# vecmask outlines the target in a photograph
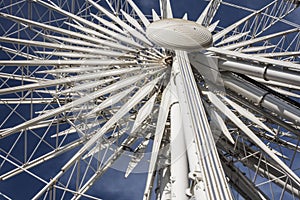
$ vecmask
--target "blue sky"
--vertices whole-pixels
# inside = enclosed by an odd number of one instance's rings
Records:
[[[94,185],[88,193],[91,194],[95,194],[103,199],[130,200],[138,200],[142,197],[146,180],[145,174],[132,174],[127,179],[123,179],[124,173],[114,169],[110,169],[96,185]],[[27,181],[28,175],[24,173],[10,180],[4,184],[0,183],[0,192],[5,194],[14,199],[28,199],[32,197],[36,188],[32,191],[32,187],[35,187],[40,184],[39,181],[33,181],[29,185]],[[170,0],[173,4],[174,16],[180,18],[187,12],[190,20],[196,20],[207,3],[205,0]],[[52,166],[46,165],[39,166],[31,171],[36,172],[40,170],[45,171],[44,177],[54,176],[56,171],[60,165],[64,164],[68,158],[68,154],[59,158],[50,164]],[[235,13],[227,13],[228,9],[225,8],[222,13],[218,13],[218,16],[222,16],[222,24],[229,24],[233,19],[239,19],[235,16],[241,16],[245,15],[236,8]],[[158,5],[158,1],[142,0],[138,0],[137,3],[144,10],[146,14],[150,14],[151,10],[150,8],[154,7],[159,14]],[[261,7],[261,0],[241,0],[240,3],[244,5],[255,9]],[[300,19],[300,14],[299,10],[287,18],[292,19],[290,20]],[[21,188],[20,193],[14,193],[16,187]],[[236,2],[236,0],[229,0],[226,2]],[[1,194],[0,199],[1,200]]]

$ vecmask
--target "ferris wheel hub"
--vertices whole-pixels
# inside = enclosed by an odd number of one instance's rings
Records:
[[[160,46],[169,49],[173,49],[186,51],[190,52],[204,49],[208,47],[212,44],[212,35],[210,31],[206,28],[195,22],[182,19],[177,19],[171,18],[173,19],[165,19],[156,21],[150,24],[147,28],[146,32],[147,36],[151,41]]]

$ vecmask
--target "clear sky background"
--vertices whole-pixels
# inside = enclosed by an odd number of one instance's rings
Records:
[[[124,179],[124,172],[113,169],[111,169],[87,192],[90,194],[97,194],[96,196],[103,198],[105,200],[138,200],[142,198],[143,193],[146,180],[146,174],[132,174],[126,179]],[[17,177],[9,180],[3,184],[0,181],[0,191],[13,199],[29,199],[35,194],[36,188],[32,188],[41,183],[38,181],[27,182],[29,174],[23,173]],[[206,5],[208,1],[200,0],[171,0],[173,7],[174,16],[180,18],[187,12],[190,20],[196,20]],[[53,170],[55,168],[64,164],[68,160],[68,155],[65,155],[45,164],[32,169],[33,172],[43,172],[46,180],[51,176],[55,176],[57,171]],[[220,26],[225,26],[239,19],[246,14],[237,9],[233,13],[231,9],[224,7],[221,12],[217,14],[217,17],[221,18]],[[158,0],[137,0],[135,1],[146,14],[151,14],[151,8],[154,8],[159,13],[158,5]],[[227,2],[239,2],[239,4],[255,9],[261,8],[262,5],[266,5],[266,3],[271,1],[253,0],[227,0]],[[287,18],[294,21],[300,19],[300,11],[299,9]],[[19,193],[14,192],[17,187],[22,189],[18,189]],[[4,198],[0,196],[0,200]]]

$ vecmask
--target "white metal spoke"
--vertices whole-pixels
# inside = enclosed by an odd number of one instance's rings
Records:
[[[192,1],[187,2],[167,0],[154,1],[120,0],[36,0],[32,1],[0,0],[0,197],[6,199],[123,199],[199,200],[228,199],[258,199],[269,200],[286,199],[299,200],[300,192],[300,88],[300,26],[297,21],[300,2],[295,0],[237,1],[226,0]],[[22,188],[10,186],[22,184]]]

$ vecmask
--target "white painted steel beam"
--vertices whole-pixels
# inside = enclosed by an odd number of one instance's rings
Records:
[[[188,176],[189,172],[188,170],[187,147],[185,143],[184,134],[183,122],[180,107],[178,100],[176,88],[175,84],[173,80],[172,80],[171,84],[172,98],[174,98],[173,103],[170,109],[170,120],[171,126],[170,137],[171,143],[170,141],[171,157],[171,165],[170,167],[171,175],[170,179],[171,183],[171,194],[172,200],[188,200],[189,198],[186,193],[186,191],[189,187],[189,183]]]
[[[160,5],[160,14],[162,19],[171,18],[173,18],[173,12],[171,7],[170,0],[161,0],[159,1]]]
[[[265,53],[259,53],[257,54],[258,56],[271,58],[276,57],[289,57],[289,56],[293,57],[300,56],[300,51],[283,51],[285,52],[281,52]]]
[[[222,95],[220,95],[222,98],[224,100],[230,105],[239,113],[243,116],[248,119],[254,123],[258,125],[273,135],[276,135],[273,131],[262,122],[253,114],[249,111],[245,109],[233,101],[226,97]]]
[[[94,0],[88,0],[89,4],[90,3],[101,12],[105,14],[107,17],[111,18],[114,22],[118,24],[123,28],[127,30],[133,37],[139,40],[145,44],[147,46],[153,46],[151,42],[146,38],[144,34],[142,34],[124,22],[118,17],[111,13],[101,6],[93,1]]]
[[[48,35],[42,35],[45,37],[49,39],[49,37],[51,41],[52,39],[64,42],[73,44],[83,46],[90,47],[101,48],[101,45],[85,41],[78,39],[67,37],[56,36]]]
[[[126,133],[128,132],[128,128],[125,128],[114,132],[113,136],[114,135],[117,135],[117,137],[110,137],[110,138],[105,140],[101,140],[101,142],[100,143],[96,145],[85,154],[82,158],[82,159],[86,159],[102,151],[103,150],[108,149],[118,140]]]
[[[144,193],[143,200],[150,200],[151,198],[151,191],[153,187],[154,181],[155,172],[158,158],[159,150],[162,142],[163,134],[165,130],[165,127],[167,120],[169,112],[169,108],[172,102],[171,95],[170,84],[168,84],[165,89],[162,95],[157,121],[154,138],[152,149],[152,152],[149,166],[147,179]]]
[[[226,44],[231,42],[236,41],[243,37],[247,36],[249,33],[249,31],[241,33],[239,33],[235,35],[233,35],[227,38],[216,44],[214,45],[217,46],[218,46]]]
[[[65,35],[72,36],[77,38],[81,38],[88,41],[95,42],[99,44],[102,44],[109,47],[117,48],[121,49],[122,48],[119,43],[114,43],[110,41],[97,38],[87,35],[61,28],[37,22],[31,20],[25,19],[11,15],[4,13],[0,13],[0,16],[2,16],[11,20],[26,24],[26,25],[30,25],[49,30]],[[110,36],[115,39],[118,39],[128,44],[132,45],[132,47],[137,48],[143,48],[143,46],[136,43],[131,40],[131,41],[126,37],[115,32],[95,24],[92,26],[96,26],[99,31],[105,34]],[[128,49],[128,47],[124,46],[125,49]]]
[[[141,162],[144,157],[148,144],[149,146],[150,140],[150,134],[149,134],[144,138],[146,139],[142,142],[140,144],[134,151],[133,156],[130,162],[129,163],[124,177],[126,178],[130,175],[137,165]]]
[[[150,23],[148,19],[147,18],[134,2],[131,0],[126,0],[134,10],[137,14],[138,16],[141,20],[145,27],[147,27]]]
[[[91,93],[89,95],[82,97],[62,106],[52,110],[39,116],[29,120],[14,127],[0,134],[0,138],[5,137],[12,134],[25,129],[30,126],[34,124],[43,120],[48,119],[54,116],[71,109],[79,105],[83,104],[92,100],[98,98],[98,97],[120,89],[135,83],[135,82],[140,80],[146,76],[146,74],[144,75],[134,76],[117,82],[99,90]]]
[[[206,28],[211,32],[214,32],[218,25],[220,21],[221,20],[218,20]]]
[[[112,82],[117,80],[117,78],[107,78],[109,79],[105,79],[96,81],[91,81],[88,83],[87,83],[76,85],[75,86],[68,89],[63,90],[58,92],[58,94],[74,93],[78,92],[82,90],[89,90],[94,89],[102,85],[108,84]]]
[[[80,24],[80,25],[78,25],[79,23],[78,22],[75,24],[67,22],[64,22],[65,24],[78,30],[84,33],[88,36],[90,37],[89,41],[92,41],[93,38],[96,43],[96,44],[100,45],[104,47],[109,47],[119,49],[117,48],[125,50],[128,49],[131,51],[133,51],[135,50],[129,47],[126,48],[126,46],[119,44],[118,44],[116,39],[103,34],[98,31],[88,28]],[[77,33],[77,32],[78,31],[74,32]],[[95,18],[97,17],[96,15]],[[89,39],[84,39],[87,40]]]
[[[74,19],[75,20],[79,22],[87,25],[94,28],[95,29],[116,39],[122,41],[135,47],[141,48],[142,46],[137,43],[129,38],[124,36],[105,28],[100,26],[81,17],[69,12],[62,9],[57,6],[54,6],[45,2],[41,0],[35,0],[39,3],[62,14]],[[91,0],[89,0],[89,4],[90,2],[93,6],[94,5],[96,4]],[[109,13],[104,13],[107,14]]]
[[[228,27],[213,35],[213,41],[215,42],[222,38],[223,37],[227,34],[232,31],[240,25],[242,24],[251,18],[259,13],[261,11],[256,11],[258,12],[255,12],[234,23]]]
[[[268,146],[261,141],[241,120],[219,99],[216,95],[211,92],[207,92],[208,97],[213,104],[215,106],[234,123],[247,135],[250,140],[251,140],[263,151],[280,167],[280,169],[284,171],[287,176],[297,183],[297,185],[300,185],[300,178],[280,159],[275,155],[273,151],[270,150]]]
[[[221,114],[211,108],[206,108],[209,109],[210,109],[211,124],[211,128],[213,124],[217,126],[217,130],[218,128],[220,132],[221,130],[224,135],[228,140],[229,141],[233,144],[235,143],[235,142],[228,129],[224,121],[225,121],[224,117],[221,116]]]
[[[138,67],[138,68],[125,69],[113,70],[109,70],[105,71],[86,74],[68,77],[69,78],[64,78],[56,79],[52,80],[40,81],[36,83],[29,84],[0,89],[0,93],[1,95],[6,94],[23,91],[31,90],[53,86],[69,83],[73,83],[75,82],[87,80],[98,79],[108,76],[115,76],[130,72],[133,72],[138,70],[142,70],[142,69]]]
[[[160,76],[147,84],[140,89],[136,94],[132,96],[132,98],[119,109],[117,113],[115,113],[93,137],[89,140],[87,142],[67,163],[63,166],[58,174],[44,187],[37,193],[33,199],[37,199],[53,185],[58,181],[58,180],[65,172],[68,169],[79,159],[80,159],[83,154],[95,144],[97,140],[105,134],[107,130],[123,117],[126,114],[138,103],[147,95],[151,92],[157,83],[162,77],[163,76]],[[146,74],[145,75],[139,76],[139,79],[135,79],[138,77],[133,77],[128,79],[127,84],[124,83],[120,84],[123,88],[127,85],[133,84],[135,82],[143,78],[145,78]],[[115,84],[110,86],[112,86],[116,88]],[[97,173],[93,175],[97,177]],[[94,180],[92,177],[90,180]],[[108,167],[108,165],[105,166]]]
[[[59,124],[65,124],[67,123],[66,119],[62,117],[63,118],[57,118],[49,120],[45,120],[38,123],[34,125],[28,127],[27,130],[32,130],[36,129],[43,128],[51,126],[57,126]],[[0,134],[5,131],[10,129],[11,128],[7,128],[3,129],[0,129]],[[75,120],[73,118],[69,117],[69,120],[71,121]]]
[[[53,56],[59,56],[65,58],[71,58],[88,59],[96,59],[100,57],[100,55],[89,53],[74,52],[68,51],[35,51],[35,53],[40,54],[48,55]]]
[[[57,104],[57,100],[56,99],[52,98],[18,98],[1,98],[0,100],[0,104]],[[65,100],[63,99],[59,99],[58,101],[62,103],[63,104]]]
[[[257,154],[254,153],[258,151],[255,151],[250,148],[251,147],[245,146],[239,142],[236,146],[232,146],[227,143],[220,141],[218,141],[222,143],[222,149],[226,148],[226,152],[227,151],[234,148],[237,150],[235,152],[239,154],[238,158],[239,157],[242,163],[250,169],[256,172],[262,176],[267,178],[268,176],[269,180],[273,180],[275,184],[279,185],[279,187],[286,187],[287,191],[291,193],[292,194],[298,194],[300,190],[299,189],[300,186],[296,185],[295,183],[290,181],[286,182],[287,176],[278,168],[274,166],[274,162],[268,158],[261,159],[260,154],[255,155]],[[245,149],[246,147],[247,154],[247,158],[243,159],[245,155],[244,153]],[[256,186],[260,186],[259,184]],[[257,164],[260,163],[259,165]]]
[[[227,177],[229,178],[231,183],[232,183],[234,188],[245,198],[247,199],[258,200],[269,200],[269,199],[258,187],[254,187],[256,186],[236,167],[230,161],[225,158],[221,158],[223,162],[222,163],[223,168]]]
[[[13,49],[0,45],[0,49],[4,51],[18,56],[29,59],[43,59],[39,57],[38,56],[23,52],[22,51]]]
[[[152,14],[153,22],[157,21],[161,19],[154,9],[152,9]]]
[[[290,137],[294,137],[294,135],[298,137],[300,137],[300,131],[295,128],[289,124],[283,121],[278,117],[273,116],[271,113],[268,113],[264,110],[254,104],[243,98],[237,94],[234,93],[227,90],[227,93],[229,93],[230,97],[234,99],[235,101],[241,103],[239,104],[244,105],[251,110],[252,110],[257,113],[264,117],[269,119],[271,123],[277,124],[285,129],[290,133],[293,133],[293,135],[286,133],[282,133],[286,136]],[[280,145],[280,142],[287,147],[292,149],[295,150],[295,146],[291,143],[285,142],[282,140],[278,140],[278,141]],[[272,137],[272,141],[276,141],[273,139]]]
[[[277,46],[275,45],[270,45],[266,46],[258,46],[245,48],[240,50],[240,52],[244,53],[248,53],[262,51],[272,48],[274,48]],[[254,54],[260,56],[262,55],[258,53],[259,54]],[[268,57],[266,56],[261,56],[263,57]]]
[[[34,41],[21,39],[4,37],[0,37],[0,40],[3,42],[15,43],[25,45],[35,46],[49,48],[53,49],[66,50],[79,52],[84,53],[88,53],[111,57],[124,57],[135,58],[135,56],[134,55],[130,55],[130,51],[125,53],[119,51],[115,51],[97,48],[93,48],[77,46],[68,45],[55,43],[45,42]],[[28,60],[28,62],[33,61],[31,62],[38,61],[36,62],[41,61],[40,59],[38,60]],[[51,60],[47,60],[48,62]]]
[[[289,62],[267,58],[266,58],[251,54],[247,54],[234,51],[227,50],[219,48],[213,47],[211,47],[207,49],[207,50],[226,57],[239,58],[246,61],[251,61],[255,63],[259,62],[260,63],[264,63],[265,65],[276,66],[281,66],[287,68],[292,68],[298,70],[300,70],[300,64],[297,64]]]
[[[205,9],[199,17],[197,21],[200,25],[204,25],[206,27],[210,25],[222,1],[223,0],[211,0],[208,5],[207,5]]]
[[[91,136],[90,134],[89,136],[83,137],[70,143],[60,147],[41,156],[37,158],[22,165],[22,168],[16,168],[3,174],[0,176],[0,180],[6,180],[15,176],[23,172],[25,168],[27,170],[40,164],[57,157],[58,156],[71,150],[85,143]]]
[[[248,99],[251,102],[255,104],[263,107],[277,114],[277,115],[282,117],[296,125],[300,125],[300,110],[296,109],[295,108],[295,107],[280,99],[270,94],[266,91],[251,84],[247,82],[239,80],[238,78],[232,75],[228,75],[224,76],[223,74],[223,78],[225,87]]]
[[[142,124],[146,119],[146,118],[150,116],[153,110],[154,105],[157,97],[157,93],[155,93],[139,110],[134,122],[133,126],[132,127],[131,134],[133,134],[136,130],[137,132],[139,127],[140,128]]]
[[[117,103],[127,95],[134,89],[137,87],[133,86],[128,89],[118,93],[109,97],[98,105],[85,115],[85,117],[95,114],[98,112],[99,112],[104,109]]]
[[[230,71],[247,75],[261,79],[261,81],[265,81],[263,83],[269,84],[281,85],[284,87],[289,87],[293,88],[293,86],[298,86],[299,88],[300,84],[299,73],[298,73],[294,71],[283,70],[274,68],[272,66],[268,67],[264,65],[252,64],[244,62],[239,62],[231,60],[220,60],[219,63],[219,67],[220,69]]]
[[[297,86],[297,82],[295,85],[292,85],[290,84],[277,81],[270,80],[266,80],[260,77],[249,76],[249,77],[258,82],[270,86],[280,87],[292,90],[300,90],[300,86]]]
[[[0,76],[1,78],[13,80],[24,81],[35,83],[39,82],[40,81],[45,81],[50,79],[48,79],[35,77],[33,76],[24,76],[16,74],[12,74],[0,72]]]
[[[294,28],[289,30],[278,32],[268,35],[255,38],[243,41],[233,44],[232,44],[222,47],[222,49],[231,50],[237,49],[242,47],[246,47],[246,46],[260,42],[269,40],[273,38],[290,34],[300,31],[299,28]]]
[[[219,158],[207,118],[195,80],[191,68],[186,52],[176,51],[176,56],[173,64],[173,68],[175,75],[175,79],[180,107],[183,118],[183,124],[186,140],[186,144],[188,148],[191,146],[195,145],[194,152],[188,152],[188,156],[190,169],[190,173],[194,176],[194,179],[198,184],[192,189],[196,199],[232,199],[231,193],[228,186]]]
[[[92,13],[91,12],[91,16],[92,16],[96,19],[101,23],[111,29],[118,32],[119,33],[124,35],[127,36],[127,33],[123,30],[113,23],[112,23],[109,21],[96,15]]]
[[[134,137],[129,137],[125,139],[125,140],[114,152],[105,162],[104,164],[99,166],[99,167],[91,177],[86,181],[84,185],[83,185],[79,188],[78,193],[75,193],[71,200],[77,200],[81,198],[82,194],[83,194],[93,185],[95,181],[105,173],[115,162],[122,154],[124,151],[124,146],[131,146],[137,139],[137,137],[136,137],[132,136]]]
[[[137,20],[125,12],[126,11],[121,10],[122,15],[123,15],[130,24],[137,29],[142,33],[145,35],[145,31],[144,29]]]
[[[96,120],[95,122],[95,118],[90,118],[90,120],[86,119],[87,120],[81,123],[75,125],[77,126],[71,126],[71,127],[59,132],[52,135],[51,134],[51,138],[54,138],[64,136],[71,134],[79,133],[82,137],[82,134],[78,132],[78,130],[85,131],[87,131],[95,127],[97,127],[107,121],[104,119]]]

